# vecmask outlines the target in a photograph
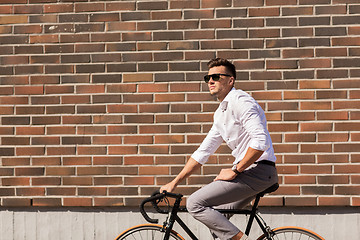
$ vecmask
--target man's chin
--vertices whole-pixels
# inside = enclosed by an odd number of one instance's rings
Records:
[[[211,96],[216,96],[217,95],[217,91],[214,91],[210,90],[209,92]]]
[[[213,97],[217,99],[218,97],[218,92],[210,92],[211,97]]]

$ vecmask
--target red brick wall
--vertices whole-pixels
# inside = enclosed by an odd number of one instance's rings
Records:
[[[360,69],[360,5],[358,0],[217,0],[120,1],[67,0],[0,0],[0,104],[1,206],[95,206],[136,205],[140,199],[174,177],[207,133],[211,125],[212,115],[218,104],[208,93],[207,86],[201,81],[208,59],[222,57],[232,60],[238,69],[237,87],[251,93],[265,109],[277,157],[281,188],[262,203],[267,205],[288,206],[298,205],[317,206],[331,205],[360,206]],[[179,187],[179,191],[189,194],[200,186],[211,181],[219,170],[233,161],[230,152],[224,144],[203,168]]]

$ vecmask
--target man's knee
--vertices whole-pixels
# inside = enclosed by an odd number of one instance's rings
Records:
[[[203,208],[199,202],[196,198],[195,196],[194,198],[194,194],[193,194],[189,196],[186,203],[186,207],[188,211],[190,214],[194,214],[198,212]]]

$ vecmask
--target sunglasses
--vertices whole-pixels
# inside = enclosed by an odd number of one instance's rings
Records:
[[[231,77],[231,75],[227,74],[212,74],[210,75],[206,75],[204,76],[204,80],[207,84],[209,81],[211,77],[213,80],[214,81],[219,81],[222,75],[223,76]]]

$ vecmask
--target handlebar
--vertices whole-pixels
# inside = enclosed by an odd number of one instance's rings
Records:
[[[152,205],[157,212],[162,214],[166,214],[170,211],[162,210],[158,205],[161,201],[167,197],[178,199],[180,199],[184,196],[181,194],[177,194],[164,191],[165,192],[160,193],[159,191],[155,191],[149,198],[144,199],[140,205],[140,212],[142,215],[146,220],[147,221],[151,223],[158,223],[158,219],[153,219],[149,217],[144,208],[145,204],[149,202],[151,202]]]

